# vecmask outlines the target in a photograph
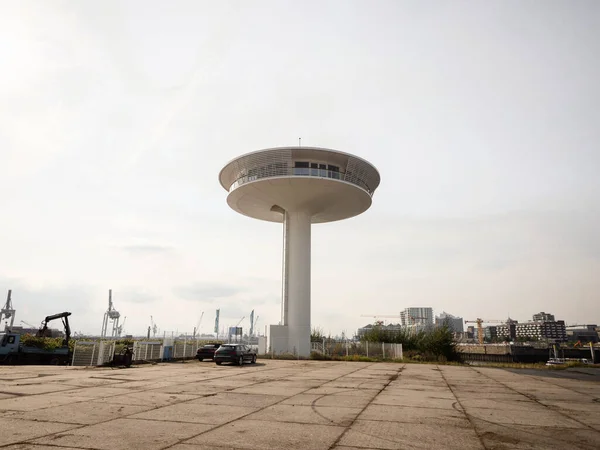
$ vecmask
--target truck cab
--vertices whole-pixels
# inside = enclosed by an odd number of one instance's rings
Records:
[[[0,333],[0,361],[8,359],[9,355],[13,354],[17,354],[19,350],[20,339],[20,335],[13,333],[7,332],[5,333]]]

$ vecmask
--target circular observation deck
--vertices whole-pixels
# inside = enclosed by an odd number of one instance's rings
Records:
[[[361,214],[370,207],[373,195],[380,182],[380,175],[374,166],[361,158],[335,150],[312,147],[283,147],[257,151],[243,155],[229,162],[220,172],[219,179],[223,188],[229,192],[227,200],[230,207],[241,214],[258,219],[275,222],[283,222],[283,211],[301,211],[310,213],[312,223],[322,223],[345,219]]]

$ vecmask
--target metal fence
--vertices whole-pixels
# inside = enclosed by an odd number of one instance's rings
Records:
[[[135,341],[133,347],[133,352],[132,361],[148,361],[159,360],[163,358],[163,346],[161,341]]]
[[[115,347],[115,341],[76,341],[74,347],[71,365],[74,366],[91,366],[102,365],[111,362],[113,358]]]
[[[347,357],[360,356],[379,359],[403,359],[403,351],[402,344],[388,343],[374,343],[343,340],[336,341],[332,340],[324,340],[319,342],[311,342],[310,352],[324,355],[330,357]],[[288,351],[281,351],[280,348],[287,348],[285,340],[277,341],[275,337],[269,343],[268,353],[272,356],[291,355],[296,355],[296,349],[295,347]]]
[[[134,342],[133,353],[133,361],[159,361],[177,359],[188,359],[195,358],[198,349],[208,343],[214,342],[214,340],[198,339],[176,339],[167,337],[161,340],[145,341],[138,341]]]

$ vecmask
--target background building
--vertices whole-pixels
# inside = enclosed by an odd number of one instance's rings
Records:
[[[563,342],[567,340],[565,325],[564,321],[545,321],[543,322],[530,322],[517,324],[516,331],[517,338],[531,338],[534,340],[547,340],[557,342]]]
[[[516,340],[517,335],[516,331],[516,327],[518,322],[509,318],[505,324],[498,325],[496,328],[497,334],[497,338],[502,339]]]
[[[493,341],[498,339],[498,333],[497,326],[487,326],[484,330],[484,336],[487,341]]]
[[[400,324],[390,324],[386,325],[382,324],[369,324],[357,330],[357,336],[356,336],[359,340],[363,338],[366,333],[372,330],[377,327],[384,331],[389,332],[397,332],[403,329],[403,326]]]
[[[518,339],[558,342],[565,342],[567,338],[565,323],[562,321],[540,321],[520,323],[513,321],[507,323],[496,327],[497,333],[497,338],[501,339],[520,340]]]
[[[574,325],[566,327],[566,336],[569,341],[585,343],[590,342],[596,343],[600,341],[599,340],[598,328],[596,324],[592,325]]]
[[[435,321],[436,326],[447,324],[452,331],[456,333],[464,332],[464,321],[462,317],[457,317],[443,311],[439,316],[436,316]]]
[[[430,307],[410,307],[405,309],[400,313],[401,319],[401,324],[404,326],[409,327],[418,325],[423,326],[432,326],[434,323],[433,309]]]
[[[538,313],[533,315],[533,321],[540,321],[544,322],[548,321],[551,322],[555,322],[555,317],[553,314],[542,312]]]

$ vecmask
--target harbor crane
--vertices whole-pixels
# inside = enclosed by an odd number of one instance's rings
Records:
[[[204,312],[203,310],[196,326],[194,328],[193,334],[193,338],[195,338],[197,333],[199,337],[200,335],[200,326],[203,318]]]
[[[106,338],[108,330],[108,324],[110,320],[112,323],[111,338],[116,338],[119,334],[119,325],[120,313],[114,308],[112,300],[112,289],[109,289],[109,305],[107,310],[104,315],[102,327],[101,332],[101,337]]]
[[[156,324],[153,320],[153,316],[152,315],[150,316],[151,324],[149,329],[152,333],[153,337],[156,337],[157,331],[158,333],[158,328]]]
[[[4,305],[0,311],[0,323],[2,320],[7,321],[10,319],[10,325],[7,323],[5,323],[5,330],[11,330],[13,326],[15,317],[16,310],[14,308],[12,304],[12,290],[8,290],[7,300]]]
[[[118,326],[118,331],[117,336],[120,337],[122,335],[124,326],[126,322],[127,316],[124,316],[123,322]]]

